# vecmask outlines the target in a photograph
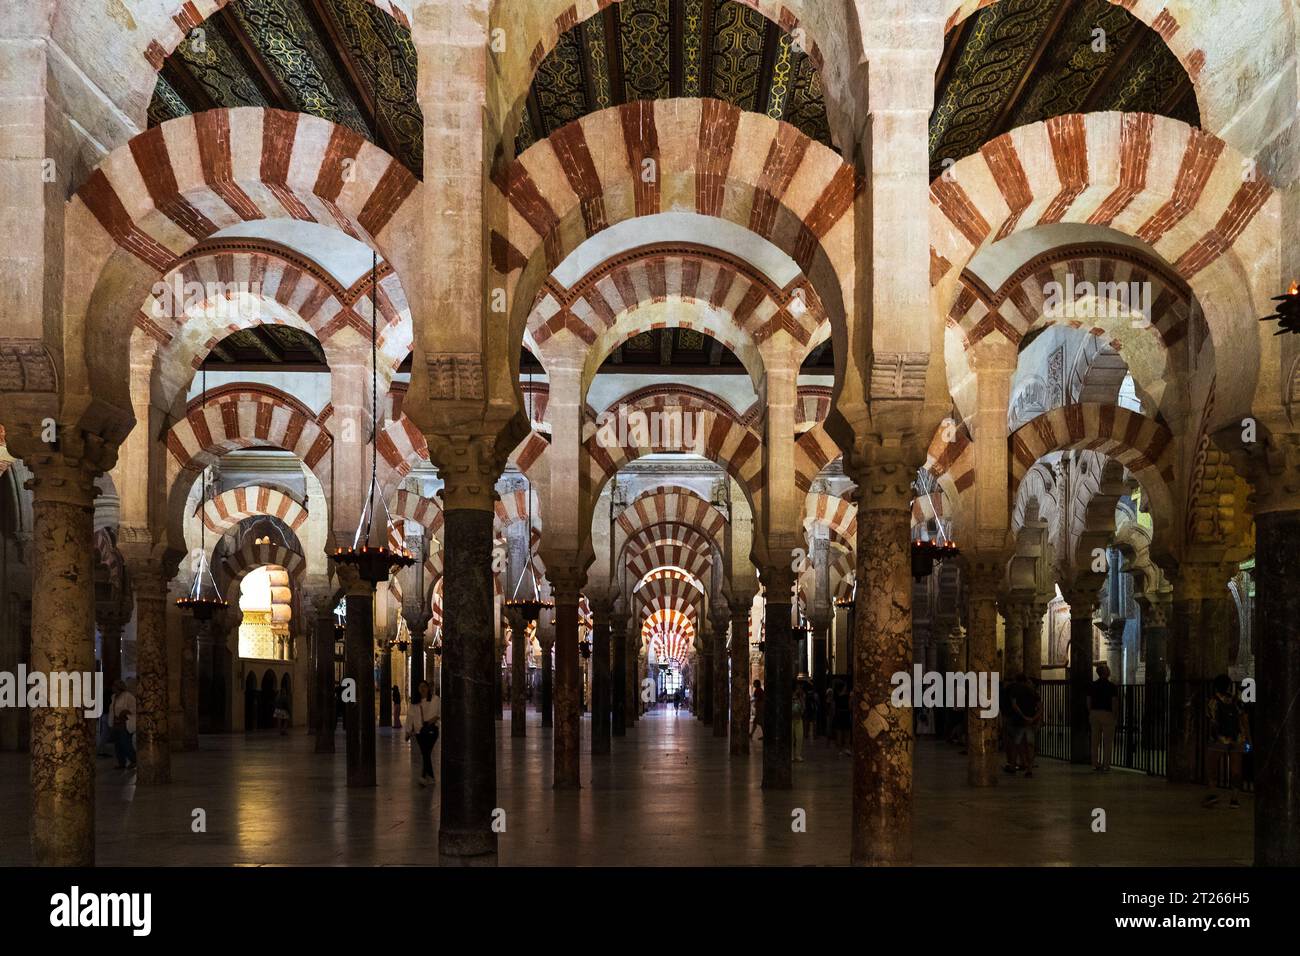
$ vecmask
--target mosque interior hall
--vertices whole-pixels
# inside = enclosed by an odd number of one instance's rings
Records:
[[[1300,405],[1300,3],[1286,0],[53,0],[0,7],[0,545],[0,866],[1289,866],[1300,865],[1300,590]]]

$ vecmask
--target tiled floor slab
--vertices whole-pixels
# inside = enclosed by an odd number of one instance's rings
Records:
[[[505,812],[506,831],[499,840],[502,865],[654,865],[845,864],[848,855],[850,761],[819,740],[808,741],[791,792],[761,791],[761,742],[748,757],[731,758],[723,741],[690,715],[670,712],[648,715],[604,757],[583,753],[583,789],[577,793],[552,791],[550,738],[531,714],[526,740],[511,739],[508,719],[498,726],[498,803]],[[157,789],[138,788],[106,758],[100,760],[97,784],[98,862],[102,865],[385,865],[436,864],[437,792],[414,784],[418,763],[397,731],[380,732],[377,789],[358,791],[345,788],[342,734],[333,758],[312,753],[313,738],[298,730],[293,735],[204,736],[200,752],[173,755],[173,784]],[[1119,770],[1105,775],[1044,759],[1034,779],[1003,776],[992,790],[973,790],[965,784],[965,758],[943,743],[926,739],[918,744],[916,763],[915,863],[936,865],[1217,865],[1250,863],[1253,805],[1248,795],[1239,810],[1201,808],[1205,788],[1168,785],[1164,780]],[[0,760],[0,865],[29,863],[27,757],[5,752]],[[197,808],[206,812],[206,833],[192,830]],[[1096,809],[1105,810],[1105,832],[1093,831]],[[793,832],[798,810],[804,811],[806,832]]]

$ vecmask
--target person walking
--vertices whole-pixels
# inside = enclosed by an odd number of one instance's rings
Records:
[[[402,725],[401,716],[401,691],[395,683],[390,690],[390,696],[392,704],[391,721],[391,725],[395,727]]]
[[[1110,670],[1107,664],[1101,663],[1095,668],[1099,678],[1089,685],[1087,696],[1090,725],[1090,756],[1094,761],[1094,771],[1107,773],[1110,769],[1110,759],[1119,699],[1118,689],[1110,680]]]
[[[1241,786],[1241,767],[1251,744],[1249,720],[1236,695],[1234,686],[1228,674],[1219,674],[1213,681],[1212,694],[1206,706],[1210,739],[1208,748],[1207,773],[1211,787],[1219,787],[1226,781],[1230,796],[1229,809],[1241,807],[1236,795]],[[1213,793],[1205,798],[1202,806],[1213,807],[1219,802],[1219,794]]]
[[[291,698],[287,688],[282,686],[275,699],[273,715],[279,728],[280,735],[288,735],[288,724],[291,714]]]
[[[422,760],[421,775],[418,782],[422,787],[431,785],[436,781],[432,763],[432,752],[439,735],[440,703],[437,697],[433,696],[428,681],[422,681],[419,685],[417,698],[412,700],[407,712],[405,739],[415,738],[420,749]]]
[[[133,741],[136,725],[137,702],[135,696],[127,687],[123,680],[114,681],[110,714],[112,725],[112,736],[118,769],[135,770],[137,756]]]
[[[752,701],[753,712],[749,737],[753,738],[755,731],[762,731],[763,725],[765,693],[759,680],[755,680],[753,684]],[[765,732],[759,738],[765,738]]]

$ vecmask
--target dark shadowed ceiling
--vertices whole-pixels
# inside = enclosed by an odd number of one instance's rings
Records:
[[[261,106],[307,113],[353,129],[400,160],[417,177],[422,176],[422,115],[416,101],[416,54],[409,31],[387,13],[362,0],[234,0],[209,18],[165,60],[149,111],[150,125],[216,107]]]
[[[936,98],[930,126],[931,179],[943,172],[945,158],[956,162],[1010,129],[1069,113],[1114,110],[1157,113],[1199,126],[1199,112],[1191,79],[1157,33],[1122,8],[1104,0],[1002,0],[964,20],[949,32],[936,80]]]
[[[791,123],[813,139],[831,145],[819,73],[806,52],[799,51],[792,36],[751,8],[733,0],[621,0],[565,33],[540,65],[530,90],[516,143],[517,153],[568,123],[590,113],[636,100],[675,97],[711,97]]]
[[[289,326],[272,324],[260,324],[233,332],[212,348],[206,360],[208,369],[234,371],[262,370],[271,371],[328,371],[325,354],[316,339],[307,333]]]

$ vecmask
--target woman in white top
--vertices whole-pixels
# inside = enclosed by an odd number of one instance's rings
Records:
[[[116,680],[113,687],[114,693],[110,709],[113,739],[118,769],[134,769],[136,765],[136,753],[132,739],[136,728],[136,717],[137,705],[135,697],[127,688],[123,680]]]
[[[432,762],[432,751],[439,735],[438,725],[440,717],[440,701],[432,695],[428,682],[423,681],[419,684],[417,697],[408,708],[406,724],[406,739],[416,738],[422,757],[422,769],[419,781],[421,786],[431,785],[435,780]]]

